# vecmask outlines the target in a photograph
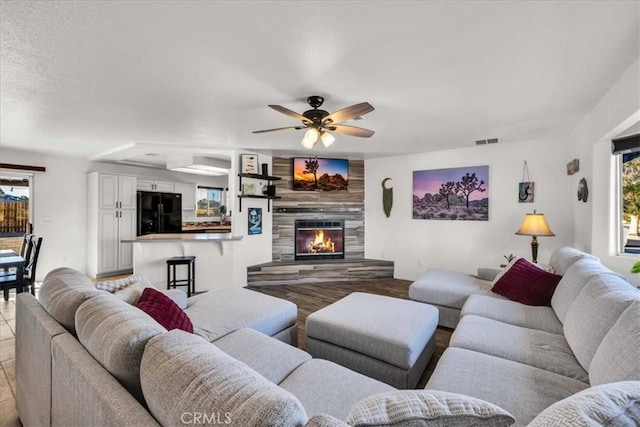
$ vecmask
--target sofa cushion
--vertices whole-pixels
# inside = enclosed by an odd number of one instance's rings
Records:
[[[194,325],[194,333],[211,342],[229,333],[242,328],[247,327],[271,336],[295,324],[297,320],[297,306],[291,302],[244,288],[234,287],[230,287],[211,291],[189,298],[189,305],[185,310]]]
[[[584,426],[640,426],[640,381],[627,381],[600,385],[587,389],[554,404],[542,412],[527,427]]]
[[[526,328],[544,331],[556,334],[563,335],[563,325],[558,319],[551,307],[526,305],[513,301],[495,298],[482,295],[471,295],[461,310],[461,317],[468,315],[475,315]]]
[[[588,384],[588,374],[577,361],[565,339],[564,336],[508,324],[493,320],[472,315],[467,315],[462,318],[458,326],[452,335],[449,346],[463,348],[510,360],[546,370],[584,382]]]
[[[180,307],[167,296],[151,287],[145,289],[137,304],[137,308],[149,315],[167,330],[180,329],[193,334],[193,325],[189,318]]]
[[[627,308],[605,336],[597,350],[590,365],[589,374],[590,383],[593,385],[630,380],[640,380],[640,301],[637,301]]]
[[[256,331],[246,328],[242,328],[227,335],[213,342],[214,345],[229,355],[244,363],[271,382],[278,384],[284,380],[290,373],[303,363],[311,359],[309,354],[295,347]]]
[[[105,291],[97,290],[88,277],[84,274],[76,270],[64,267],[52,270],[48,273],[39,289],[38,295],[38,299],[43,308],[57,321],[71,333],[75,335],[75,318],[78,307],[84,302],[89,299],[99,295],[109,295]]]
[[[524,426],[543,410],[554,403],[589,386],[585,383],[548,371],[489,355],[464,349],[450,347],[445,350],[438,363],[425,388],[429,390],[441,390],[475,397],[496,404],[513,415],[516,419],[519,426]]]
[[[295,395],[302,403],[309,417],[319,414],[327,414],[342,420],[345,420],[350,409],[355,403],[370,395],[396,390],[391,386],[353,371],[329,361],[320,359],[313,359],[304,363],[289,375],[279,386]]]
[[[555,250],[550,257],[549,264],[554,270],[557,275],[564,275],[570,266],[577,261],[581,259],[591,259],[596,261],[600,261],[596,256],[583,252],[571,247],[563,247]]]
[[[110,295],[102,295],[88,300],[79,307],[76,316],[76,328],[80,342],[94,358],[142,403],[142,393],[140,387],[140,363],[145,345],[150,338],[167,331],[162,326],[149,316],[137,308],[115,298]]]
[[[198,423],[194,416],[205,415],[214,419],[215,423],[237,425],[278,425],[287,426],[304,425],[308,419],[301,404],[294,396],[262,377],[243,363],[234,359],[200,337],[180,330],[174,330],[150,339],[144,351],[141,366],[141,385],[150,411],[160,424],[170,426]]]
[[[605,336],[621,315],[633,302],[640,299],[640,291],[632,287],[627,281],[612,275],[596,275],[589,280],[567,312],[564,324],[565,337],[580,364],[588,371],[592,359]]]
[[[347,418],[347,423],[355,427],[378,426],[403,426],[412,427],[432,425],[461,426],[479,426],[496,427],[512,425],[515,421],[512,415],[495,405],[480,399],[453,393],[431,390],[401,390],[370,396],[360,401],[351,409]]]
[[[551,305],[560,321],[564,323],[567,312],[584,286],[591,278],[597,274],[602,275],[613,275],[622,278],[619,274],[613,272],[605,267],[597,260],[588,258],[578,260],[567,269],[559,283],[551,299]]]
[[[409,287],[409,297],[413,300],[446,307],[461,309],[469,296],[476,294],[486,295],[503,298],[491,292],[491,282],[478,279],[472,276],[459,272],[436,269],[429,269]]]
[[[561,276],[550,273],[523,258],[519,258],[495,283],[491,291],[514,301],[533,306],[541,306],[550,305],[551,298]]]

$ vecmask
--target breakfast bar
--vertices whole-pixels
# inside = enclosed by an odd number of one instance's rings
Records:
[[[242,240],[243,236],[233,235],[229,233],[174,233],[170,234],[150,234],[137,237],[133,239],[122,240],[123,243],[133,243],[134,273],[144,274],[154,286],[163,289],[167,287],[166,260],[178,256],[195,256],[197,264],[195,282],[198,291],[205,291],[230,286],[233,282],[233,255],[227,246]]]

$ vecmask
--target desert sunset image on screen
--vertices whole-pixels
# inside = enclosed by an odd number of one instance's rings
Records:
[[[348,159],[308,158],[293,158],[293,189],[303,191],[326,191],[347,190],[348,182]]]

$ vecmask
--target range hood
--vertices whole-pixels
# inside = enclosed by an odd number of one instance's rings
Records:
[[[178,157],[167,159],[166,168],[173,171],[180,172],[203,175],[213,176],[228,175],[231,165],[230,160],[216,158],[203,156],[182,156]]]

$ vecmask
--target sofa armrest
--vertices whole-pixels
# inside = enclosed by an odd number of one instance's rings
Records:
[[[477,271],[477,277],[482,280],[491,281],[493,281],[495,278],[503,269],[499,268],[485,267],[479,267]]]

